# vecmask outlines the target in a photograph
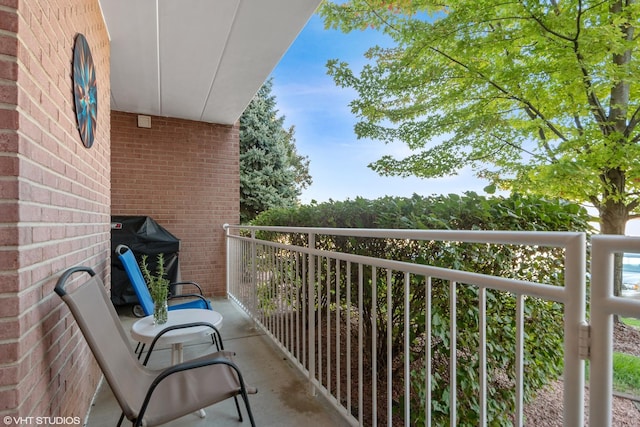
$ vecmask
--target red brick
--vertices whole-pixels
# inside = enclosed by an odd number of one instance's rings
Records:
[[[137,115],[113,111],[112,116],[112,193],[117,196],[112,199],[112,211],[114,215],[149,215],[181,239],[180,263],[182,278],[199,282],[209,295],[225,295],[225,246],[222,225],[226,223],[239,223],[239,165],[238,126],[224,126],[163,117],[151,117],[152,129],[137,128]],[[129,165],[137,158],[141,165],[133,170]]]
[[[70,69],[73,40],[76,33],[81,31],[90,41],[95,62],[103,65],[99,70],[99,105],[109,106],[109,44],[98,3],[94,0],[22,1],[0,0],[0,4],[15,8],[15,12],[5,7],[0,13],[0,27],[5,31],[0,37],[0,53],[6,58],[0,61],[0,79],[7,81],[0,86],[0,101],[8,107],[0,110],[0,150],[25,160],[17,163],[8,155],[0,163],[0,174],[20,176],[20,183],[4,187],[0,195],[0,243],[11,250],[0,251],[0,291],[3,295],[0,311],[0,379],[2,386],[0,411],[16,409],[15,416],[49,414],[52,408],[64,408],[82,418],[86,414],[99,377],[97,369],[84,343],[65,349],[73,333],[77,344],[77,327],[62,319],[61,301],[51,292],[61,270],[79,263],[95,266],[100,275],[108,279],[109,238],[110,172],[110,113],[107,107],[99,111],[100,124],[93,150],[86,150],[79,141],[72,101]],[[73,384],[73,390],[66,387],[67,383]]]

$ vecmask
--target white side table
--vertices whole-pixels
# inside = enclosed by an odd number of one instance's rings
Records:
[[[132,325],[131,332],[131,336],[137,341],[147,344],[151,343],[158,333],[168,327],[197,322],[205,322],[210,324],[219,329],[221,328],[223,319],[222,315],[215,311],[204,309],[183,309],[179,310],[168,311],[168,320],[165,324],[159,325],[154,325],[153,315],[147,316],[137,321]],[[192,341],[199,340],[214,333],[212,328],[205,326],[196,326],[187,328],[177,329],[166,333],[158,340],[158,344],[172,344],[171,363],[174,364],[183,362],[183,344]]]

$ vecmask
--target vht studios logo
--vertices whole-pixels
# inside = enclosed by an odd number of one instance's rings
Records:
[[[58,416],[54,417],[40,416],[18,417],[6,416],[2,419],[5,425],[27,426],[32,425],[58,426],[65,425],[80,425],[81,423],[80,417],[64,417]]]

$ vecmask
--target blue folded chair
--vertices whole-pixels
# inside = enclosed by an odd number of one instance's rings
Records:
[[[144,314],[146,316],[153,314],[154,307],[154,303],[138,263],[132,251],[125,245],[118,245],[115,251],[124,268]],[[178,285],[182,285],[193,286],[197,288],[197,293],[182,294],[178,295],[170,294],[168,310],[191,309],[207,309],[212,310],[211,302],[203,296],[201,287],[195,282],[183,281],[171,283],[169,286],[173,288]],[[189,301],[180,303],[173,303],[170,301],[178,299],[189,299]]]
[[[154,302],[142,273],[133,253],[130,248],[125,245],[118,245],[115,251],[124,268],[138,299],[141,308],[145,316],[153,315],[154,307]],[[175,285],[188,285],[195,286],[198,290],[197,294],[190,294],[170,295],[168,299],[171,300],[188,298],[192,300],[183,303],[169,304],[168,307],[169,311],[184,309],[204,309],[213,310],[211,302],[202,295],[202,291],[200,287],[197,283],[188,281],[184,282],[174,282],[169,285],[171,287]],[[214,327],[214,334],[211,335],[212,341],[219,350],[224,350],[224,345],[219,331]],[[141,356],[145,346],[139,343],[135,350],[139,357]]]

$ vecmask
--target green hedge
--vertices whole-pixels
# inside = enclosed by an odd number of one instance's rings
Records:
[[[300,226],[350,228],[483,230],[577,231],[588,232],[590,218],[584,208],[567,202],[520,195],[486,198],[470,192],[464,195],[396,197],[386,197],[374,200],[362,199],[330,202],[264,212],[253,221],[254,225]],[[510,245],[470,244],[455,242],[415,241],[327,236],[316,236],[316,248],[398,260],[552,284],[563,285],[563,251],[559,249]],[[514,378],[515,366],[515,298],[507,292],[487,291],[487,325],[488,410],[491,425],[508,425],[515,406]],[[537,390],[562,372],[562,305],[527,297],[525,309],[525,399],[531,399]],[[478,359],[478,288],[459,283],[456,290],[458,369],[457,376],[458,426],[477,425],[479,416]],[[435,425],[448,424],[449,414],[449,283],[433,278],[432,287],[432,419]],[[378,297],[373,322],[371,274],[366,271],[363,322],[366,339],[371,340],[371,329],[374,322],[379,338],[387,335],[387,317],[392,315],[394,366],[402,369],[404,337],[403,333],[404,287],[402,274],[395,274],[392,283],[392,308],[388,309],[385,297]],[[424,422],[424,353],[421,349],[425,333],[425,286],[423,278],[412,277],[410,299],[410,328],[412,375],[412,425]],[[381,339],[376,342],[378,369],[382,378],[386,369],[387,340]],[[307,245],[303,234],[260,233],[260,238],[285,239],[293,243]],[[355,296],[357,280],[355,270],[350,278],[343,277],[340,284],[342,296],[349,282]],[[387,295],[385,274],[379,274],[376,283],[377,296]],[[370,340],[364,344],[366,362],[372,360]],[[318,293],[326,293],[326,277],[321,277]],[[403,397],[394,402],[401,408]],[[402,381],[401,372],[393,376]]]

